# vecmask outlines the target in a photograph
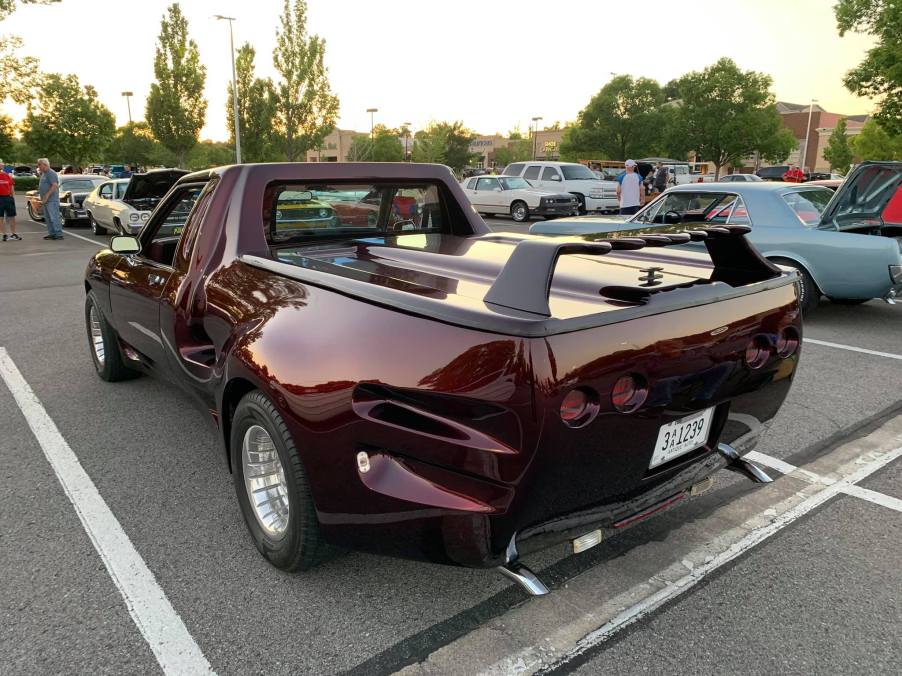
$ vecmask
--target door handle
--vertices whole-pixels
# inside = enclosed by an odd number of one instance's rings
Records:
[[[152,286],[160,286],[165,282],[165,278],[163,276],[156,274],[150,274],[147,278],[148,284]]]

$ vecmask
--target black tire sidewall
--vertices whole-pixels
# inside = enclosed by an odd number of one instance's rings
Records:
[[[514,221],[520,223],[529,222],[529,211],[528,206],[519,199],[511,204],[510,211],[511,216]],[[522,219],[518,219],[516,215],[517,210],[520,205],[522,205],[524,209],[524,215]]]
[[[137,372],[124,365],[117,336],[105,318],[93,292],[89,292],[86,299],[85,308],[85,321],[89,352],[96,371],[101,379],[111,382],[128,379],[137,376]],[[104,344],[105,357],[102,366],[98,361],[94,350],[90,322],[90,312],[92,307],[95,308],[99,323]]]
[[[244,396],[236,408],[231,427],[230,446],[234,485],[239,506],[246,525],[257,549],[273,566],[287,571],[303,570],[314,564],[316,557],[316,545],[319,539],[315,513],[306,480],[295,445],[281,415],[271,401],[259,389]],[[246,490],[242,458],[242,447],[245,434],[249,427],[256,424],[266,429],[274,444],[285,472],[289,504],[289,519],[285,535],[275,540],[264,531],[257,520]],[[304,528],[314,531],[305,533]]]

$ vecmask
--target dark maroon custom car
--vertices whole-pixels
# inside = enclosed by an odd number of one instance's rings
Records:
[[[446,167],[410,164],[272,164],[235,166],[184,176],[169,190],[138,237],[121,236],[91,259],[86,276],[86,319],[92,358],[100,377],[113,382],[147,370],[173,381],[197,398],[218,425],[245,521],[260,552],[275,566],[296,571],[313,565],[329,544],[467,566],[497,566],[532,594],[547,591],[518,558],[524,553],[567,539],[578,552],[651,515],[688,500],[722,468],[737,469],[762,482],[769,478],[742,458],[788,394],[802,340],[796,278],[765,261],[747,243],[744,226],[718,226],[676,234],[613,238],[594,242],[489,233]],[[705,241],[708,255],[666,247],[690,241]]]

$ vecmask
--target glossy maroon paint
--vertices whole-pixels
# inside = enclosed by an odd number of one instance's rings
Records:
[[[488,233],[445,168],[413,165],[291,165],[231,167],[181,180],[209,183],[182,234],[171,268],[100,251],[89,264],[86,283],[100,298],[104,313],[123,339],[145,357],[143,366],[181,385],[215,415],[227,445],[231,412],[242,395],[254,387],[270,396],[289,426],[306,468],[324,537],[343,546],[473,566],[497,565],[513,537],[522,551],[567,537],[590,523],[610,529],[679,500],[689,486],[724,466],[713,447],[754,433],[743,421],[767,422],[777,412],[789,388],[799,356],[772,357],[754,371],[742,363],[747,343],[755,335],[774,342],[785,325],[802,332],[795,290],[790,283],[729,300],[568,333],[538,337],[509,335],[429,320],[261,269],[238,260],[243,253],[271,257],[262,226],[263,192],[272,181],[423,179],[440,183],[452,208],[454,233],[422,239],[349,240],[311,254],[311,258],[336,267],[365,264],[367,280],[488,313],[481,298],[517,242]],[[600,298],[598,275],[608,284],[634,282],[638,270],[653,263],[674,279],[707,279],[712,270],[702,256],[659,250],[611,255],[611,266],[578,256],[560,260],[550,303],[556,317],[576,316],[587,311],[615,313],[623,304]],[[710,406],[716,407],[712,433],[704,448],[651,471],[648,467],[659,426]],[[598,415],[585,427],[571,428],[560,419],[561,401],[576,386],[598,393]],[[626,373],[640,374],[650,387],[646,402],[632,414],[616,412],[609,397],[615,381]],[[159,335],[159,340],[129,332],[122,321],[135,321]],[[111,311],[110,294],[126,299],[127,318]],[[146,280],[151,271],[166,276],[164,287],[150,290]],[[361,451],[369,455],[371,470],[362,475],[355,459]]]

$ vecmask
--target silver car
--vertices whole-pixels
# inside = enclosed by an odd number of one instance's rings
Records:
[[[546,235],[598,235],[602,238],[612,233],[655,232],[721,224],[742,224],[751,226],[750,240],[765,257],[777,263],[798,269],[801,279],[801,300],[804,310],[811,310],[823,294],[839,304],[858,304],[874,298],[881,298],[891,303],[902,293],[902,162],[866,162],[855,169],[836,193],[823,187],[777,182],[752,182],[687,184],[671,188],[635,215],[628,218],[607,217],[566,218],[533,224],[530,233]],[[704,248],[702,243],[691,243],[685,247]]]

